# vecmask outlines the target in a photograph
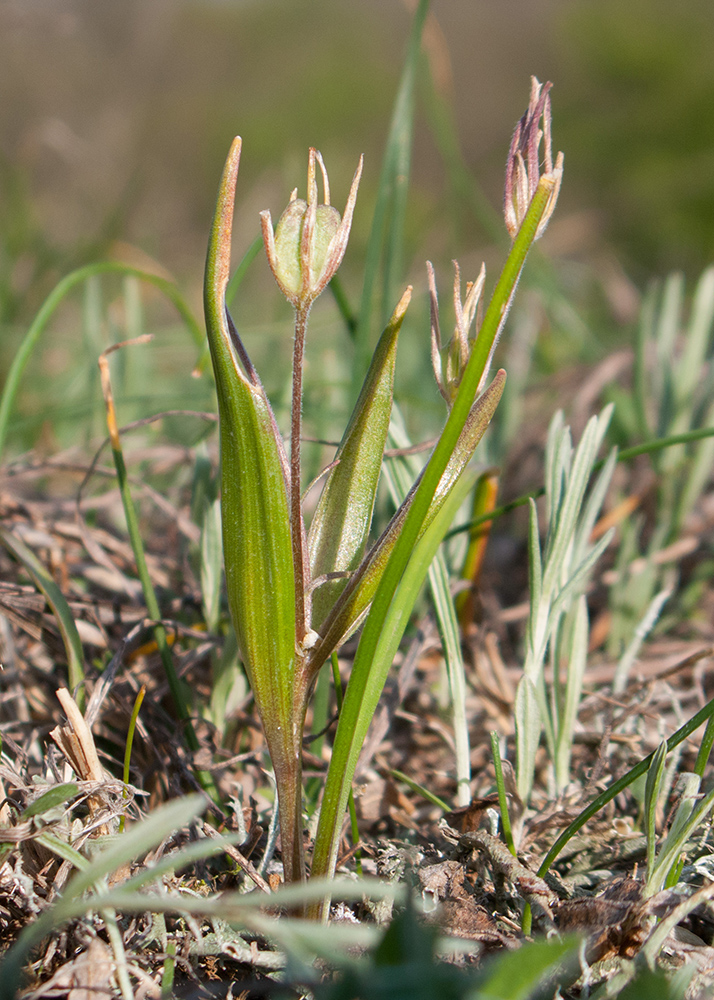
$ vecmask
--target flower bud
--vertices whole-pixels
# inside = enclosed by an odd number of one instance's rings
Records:
[[[273,233],[271,217],[268,211],[261,212],[262,233],[269,264],[281,291],[296,309],[308,309],[337,271],[346,250],[363,162],[361,157],[351,187],[343,218],[330,203],[329,181],[321,154],[313,148],[309,151],[307,201],[297,198],[297,190],[293,194]],[[315,164],[317,159],[322,174],[325,204],[318,204]]]
[[[507,162],[504,199],[504,216],[509,235],[514,239],[526,214],[541,177],[539,155],[541,140],[544,141],[544,176],[551,177],[555,182],[545,210],[535,236],[536,240],[543,234],[556,205],[563,173],[563,152],[558,153],[554,167],[552,159],[551,132],[551,109],[549,92],[552,86],[550,82],[542,86],[536,78],[532,77],[531,95],[528,108],[516,126],[510,148]],[[542,130],[540,124],[542,118]]]
[[[453,336],[443,356],[438,313],[438,300],[434,272],[431,263],[427,262],[431,308],[431,341],[432,363],[438,387],[450,409],[458,391],[465,368],[469,358],[474,338],[469,338],[469,330],[474,322],[485,283],[485,265],[482,266],[476,282],[468,282],[465,300],[461,301],[461,282],[459,264],[454,260],[455,273],[453,298],[456,323]],[[479,332],[476,328],[474,336]]]

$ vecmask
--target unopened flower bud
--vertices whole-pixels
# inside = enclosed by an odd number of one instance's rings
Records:
[[[261,212],[262,233],[269,264],[281,291],[296,309],[308,309],[337,271],[346,250],[363,162],[361,158],[351,186],[344,217],[331,205],[328,176],[320,153],[311,147],[309,155],[307,201],[297,198],[296,190],[273,232],[271,217],[268,211]],[[315,172],[316,159],[322,174],[325,202],[319,205]]]
[[[476,282],[467,282],[466,296],[462,303],[461,294],[461,281],[459,265],[454,261],[455,272],[453,297],[456,322],[453,336],[443,356],[438,311],[438,302],[434,271],[431,263],[427,262],[431,308],[431,343],[432,363],[438,387],[449,408],[453,405],[478,329],[478,323],[475,324],[474,337],[469,338],[469,331],[475,320],[485,281],[485,265],[482,266]]]
[[[552,178],[553,185],[548,202],[535,235],[536,240],[543,234],[557,202],[563,171],[563,152],[558,153],[554,167],[552,157],[551,132],[551,109],[549,92],[552,86],[550,82],[542,86],[536,78],[532,77],[531,95],[528,108],[516,126],[510,148],[506,170],[504,208],[506,227],[512,239],[516,236],[541,178],[540,149],[541,139],[544,143],[544,171],[542,176]]]

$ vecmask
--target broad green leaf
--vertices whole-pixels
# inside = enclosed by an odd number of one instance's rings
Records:
[[[408,514],[422,477],[421,475],[388,526],[350,579],[342,594],[326,619],[321,636],[310,655],[310,671],[316,671],[325,660],[361,622],[368,609]],[[433,495],[418,538],[438,514],[474,452],[494,413],[505,384],[505,372],[499,370],[490,385],[473,405],[462,433]]]
[[[369,532],[391,414],[398,334],[411,296],[410,287],[400,301],[377,346],[357,403],[335,458],[337,464],[329,474],[313,517],[308,537],[311,577],[315,579],[328,573],[353,571],[361,560]],[[318,631],[328,612],[346,585],[346,578],[324,583],[314,591],[312,605],[312,628]]]
[[[228,600],[240,650],[257,703],[276,774],[282,814],[299,817],[299,810],[293,808],[300,786],[301,734],[306,693],[295,695],[296,647],[295,577],[291,541],[287,480],[287,460],[269,401],[226,310],[225,294],[228,281],[234,196],[242,141],[236,139],[231,147],[222,178],[210,240],[205,274],[204,301],[208,336],[216,384],[220,422],[223,547]],[[294,866],[302,867],[302,834],[294,830],[295,844],[287,844],[289,835],[283,827],[283,847],[287,878],[292,878]]]
[[[292,719],[292,674],[295,656],[294,580],[284,459],[269,402],[252,366],[246,371],[246,360],[230,333],[224,299],[228,275],[232,204],[241,145],[234,143],[223,176],[206,269],[205,303],[208,334],[215,375],[220,419],[223,543],[228,599],[241,652],[264,720],[276,719],[285,722]]]

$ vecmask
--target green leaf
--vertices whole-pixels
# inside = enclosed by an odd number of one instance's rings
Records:
[[[571,937],[560,940],[539,941],[525,944],[514,953],[507,953],[492,960],[490,966],[479,979],[477,988],[468,995],[469,1000],[527,1000],[535,991],[549,972],[555,971],[556,967],[565,962],[574,965],[573,972],[577,975],[575,961],[580,943]],[[561,975],[559,969],[559,981],[563,982]]]
[[[220,434],[223,544],[228,601],[240,650],[258,706],[275,770],[282,815],[299,818],[299,810],[293,807],[299,794],[304,694],[295,695],[296,645],[295,576],[292,551],[287,481],[287,461],[270,403],[226,310],[225,297],[229,271],[234,197],[242,142],[237,138],[231,147],[222,178],[209,245],[205,276],[204,301],[208,336],[216,383],[220,422]],[[302,867],[302,833],[294,829],[295,845],[288,845],[289,835],[283,826],[283,857],[295,846],[295,859],[286,859],[286,877],[292,878],[293,864]]]
[[[543,717],[540,698],[534,680],[524,674],[521,678],[517,687],[514,711],[515,722],[518,735],[517,744],[517,786],[519,795],[524,802],[528,800],[532,788],[536,754],[540,740]]]
[[[34,816],[40,815],[63,804],[75,796],[79,793],[79,786],[75,783],[67,783],[52,787],[46,792],[41,795],[24,810],[20,818],[22,822]]]
[[[451,491],[418,542],[388,610],[374,654],[369,663],[355,660],[340,715],[327,776],[313,852],[312,869],[314,875],[330,875],[334,872],[342,821],[353,777],[361,749],[395,655],[422,585],[438,548],[473,482],[473,477],[464,477]]]
[[[384,307],[382,316],[386,320],[387,310],[393,301],[392,285],[399,275],[407,192],[409,180],[414,117],[414,96],[422,34],[429,6],[429,0],[420,0],[412,24],[406,57],[394,106],[379,182],[376,202],[366,254],[364,279],[358,324],[355,336],[354,373],[357,387],[368,367],[370,355],[370,324],[372,316],[375,286],[385,245],[383,276]]]
[[[0,541],[5,547],[25,568],[40,592],[44,595],[56,619],[63,641],[67,658],[69,687],[72,692],[77,691],[77,703],[82,709],[84,693],[80,686],[84,681],[83,649],[74,619],[68,604],[61,591],[51,575],[30,549],[10,531],[0,527]]]
[[[295,657],[294,581],[284,457],[269,402],[251,366],[231,336],[224,299],[228,275],[233,199],[241,145],[234,143],[223,175],[206,268],[205,301],[207,328],[217,388],[220,421],[223,542],[228,599],[241,651],[263,719],[270,726],[292,720],[292,674]]]
[[[320,639],[310,654],[310,672],[316,671],[333,651],[353,632],[364,618],[376,591],[387,563],[396,544],[422,478],[421,475],[383,533],[354,573],[324,623]],[[433,494],[419,534],[419,538],[441,509],[462,472],[470,460],[494,413],[505,384],[505,372],[499,370],[492,382],[471,408],[464,428]]]
[[[335,457],[337,464],[329,474],[313,517],[308,537],[308,545],[312,579],[334,572],[347,573],[355,569],[362,557],[369,532],[391,414],[398,334],[411,296],[410,287],[400,301],[379,341],[354,411]],[[346,578],[322,584],[314,591],[312,609],[312,627],[318,631],[328,612],[346,585]]]

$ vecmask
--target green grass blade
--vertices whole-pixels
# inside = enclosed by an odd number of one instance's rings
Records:
[[[247,272],[250,266],[263,249],[263,235],[259,233],[250,245],[227,284],[225,294],[226,306],[230,308]]]
[[[134,276],[158,288],[175,306],[185,323],[197,345],[203,349],[204,333],[177,287],[167,279],[117,262],[97,262],[77,269],[62,279],[48,296],[29,328],[14,358],[7,376],[0,401],[0,459],[3,453],[11,412],[27,365],[40,337],[62,300],[76,287],[95,275],[109,273]]]
[[[440,633],[450,689],[454,735],[457,788],[456,806],[467,806],[470,801],[470,750],[466,709],[466,692],[465,675],[458,619],[450,588],[449,574],[443,551],[439,549],[428,573],[430,589]],[[408,470],[415,472],[418,468],[418,461],[385,463],[385,476],[394,502],[397,507],[407,494],[413,480]],[[396,448],[408,449],[412,443],[404,429],[401,415],[397,412],[390,428],[390,440]]]
[[[51,575],[28,547],[19,538],[0,526],[0,541],[5,547],[25,568],[42,594],[46,599],[56,619],[63,641],[68,664],[68,678],[70,691],[77,692],[77,702],[81,710],[84,700],[84,663],[82,646],[75,622],[67,602]]]
[[[341,826],[358,757],[390,668],[427,572],[452,518],[473,484],[473,480],[466,476],[457,485],[431,524],[415,547],[408,567],[393,598],[368,669],[353,667],[339,719],[325,786],[312,860],[313,875],[319,876],[333,873],[338,849]]]
[[[508,802],[503,773],[502,762],[499,745],[499,739],[497,731],[491,731],[490,738],[496,784],[503,837],[510,852],[516,858],[517,854],[512,832]]]
[[[640,777],[647,773],[657,751],[653,751],[594,799],[576,818],[557,839],[546,855],[537,873],[540,878],[544,876],[567,843],[587,822],[611,801]],[[667,740],[667,753],[671,752],[692,734],[704,723],[714,718],[714,699],[712,699],[686,723]]]
[[[385,258],[385,275],[383,289],[385,296],[385,304],[393,301],[390,287],[401,258],[401,245],[413,126],[414,88],[418,66],[422,32],[430,0],[420,0],[412,25],[405,62],[395,103],[379,183],[377,197],[366,255],[363,289],[358,323],[355,335],[355,357],[353,365],[353,399],[357,394],[371,359],[370,332],[375,287],[385,240],[389,243]],[[401,178],[398,171],[405,169],[407,173]]]
[[[66,887],[57,903],[44,912],[34,921],[27,925],[12,948],[4,956],[0,968],[5,997],[14,997],[19,984],[21,972],[32,950],[49,933],[68,919],[94,907],[91,900],[81,898],[95,884],[125,864],[146,853],[174,831],[183,827],[206,808],[206,801],[203,796],[193,795],[172,802],[158,809],[116,840],[76,874]]]

